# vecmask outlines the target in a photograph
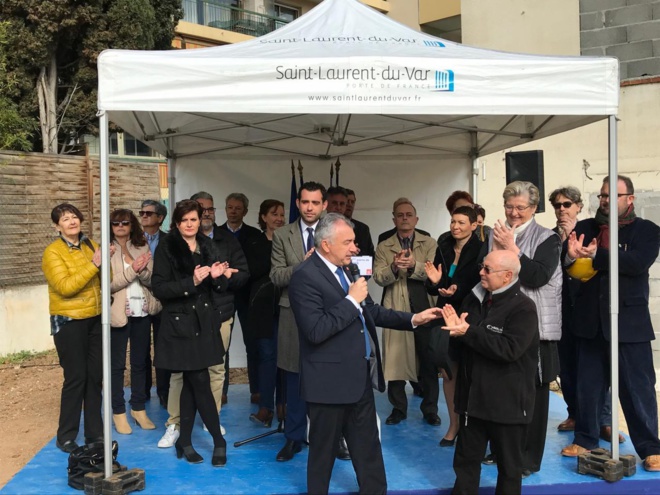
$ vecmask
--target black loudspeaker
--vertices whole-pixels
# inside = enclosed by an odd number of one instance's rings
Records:
[[[506,162],[506,184],[516,181],[527,181],[532,183],[539,189],[540,197],[539,204],[536,211],[542,214],[545,210],[544,176],[543,167],[543,150],[535,150],[533,151],[509,152],[505,154]]]

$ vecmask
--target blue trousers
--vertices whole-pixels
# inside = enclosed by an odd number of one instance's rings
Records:
[[[307,403],[300,397],[299,388],[299,373],[286,371],[286,412],[284,433],[287,440],[302,442],[306,440],[307,418]]]
[[[645,459],[648,455],[660,455],[660,440],[658,436],[658,413],[655,386],[656,380],[650,341],[640,343],[619,343],[619,398],[628,427],[633,445],[640,458]],[[578,338],[578,367],[576,424],[574,443],[588,449],[597,448],[600,428],[599,416],[602,409],[604,396],[610,386],[610,345],[600,332],[594,339]],[[612,434],[616,439],[616,431]]]

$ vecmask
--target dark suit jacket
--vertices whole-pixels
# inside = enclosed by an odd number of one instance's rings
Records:
[[[379,235],[377,244],[379,244],[383,241],[391,237],[396,234],[396,228],[394,228],[382,233]],[[419,229],[416,228],[415,231],[421,234],[428,236],[430,236],[431,235],[427,232],[423,230]]]
[[[243,298],[247,301],[250,291],[250,283],[259,278],[254,276],[260,269],[259,261],[256,257],[258,245],[262,239],[263,235],[260,230],[244,223],[236,236],[229,230],[226,222],[219,227],[238,240],[246,260],[250,274],[249,282],[245,284],[243,288],[237,293],[237,297]]]
[[[360,250],[359,256],[370,256],[373,258],[375,254],[375,248],[373,243],[368,225],[355,219],[351,219],[351,221],[354,225],[355,241]]]
[[[660,228],[651,221],[637,218],[631,224],[619,229],[619,341],[627,343],[649,342],[655,338],[649,311],[649,270],[658,256],[660,243]],[[594,277],[581,285],[575,299],[573,334],[583,338],[592,338],[596,336],[601,324],[604,338],[610,340],[609,289],[609,249],[599,247],[592,265],[598,272]],[[599,226],[593,218],[577,222],[575,230],[578,237],[584,233],[584,246],[599,234]]]
[[[316,253],[295,269],[289,285],[289,297],[299,331],[300,347],[300,385],[302,398],[309,402],[332,404],[356,403],[363,396],[365,383],[365,344],[362,321],[359,316],[359,311],[349,299],[334,275]],[[385,390],[380,353],[375,325],[403,329],[412,329],[412,314],[390,310],[377,305],[368,296],[363,313],[371,341],[372,357],[370,361],[372,384],[381,392]]]

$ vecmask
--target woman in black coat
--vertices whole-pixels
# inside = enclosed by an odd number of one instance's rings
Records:
[[[218,298],[221,293],[227,290],[228,280],[235,270],[228,268],[228,264],[219,262],[213,241],[199,232],[202,209],[197,201],[185,200],[178,203],[172,214],[171,232],[160,242],[155,254],[152,278],[152,287],[154,294],[162,303],[161,323],[156,352],[156,367],[183,373],[183,387],[180,400],[180,436],[175,446],[178,459],[184,456],[189,463],[200,463],[204,459],[193,449],[191,437],[195,415],[197,410],[214,440],[214,449],[212,459],[212,466],[224,466],[226,462],[226,442],[221,433],[218,413],[211,389],[208,367],[223,363],[224,350],[220,335],[221,317]]]
[[[475,232],[477,225],[477,213],[472,206],[460,206],[452,212],[450,227],[450,235],[443,238],[438,245],[434,262],[426,262],[427,279],[426,284],[429,294],[438,295],[437,307],[443,307],[450,303],[454,308],[459,308],[466,297],[480,280],[479,269],[477,261],[482,245]],[[447,432],[439,444],[444,447],[453,446],[459,429],[459,417],[454,409],[455,375],[457,371],[457,350],[454,346],[461,345],[452,340],[450,342],[448,332],[441,331],[440,349],[446,349],[449,370],[443,370],[443,389],[448,409],[450,424]]]

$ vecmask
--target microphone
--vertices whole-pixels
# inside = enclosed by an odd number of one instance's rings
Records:
[[[354,282],[358,282],[356,281],[361,277],[360,273],[359,268],[355,263],[350,263],[348,266],[349,271]],[[360,306],[365,307],[366,307],[366,304],[364,300],[360,302]]]

